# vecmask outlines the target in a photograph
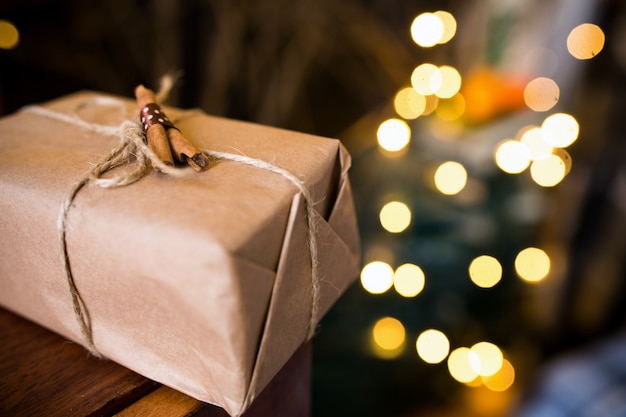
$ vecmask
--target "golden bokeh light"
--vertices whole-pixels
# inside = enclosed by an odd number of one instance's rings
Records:
[[[429,329],[422,332],[418,337],[416,341],[416,349],[419,357],[428,364],[437,364],[443,361],[448,356],[450,345],[448,338],[443,332],[435,329]]]
[[[477,368],[473,368],[479,376],[490,376],[496,374],[502,367],[504,357],[502,352],[499,347],[492,343],[488,342],[480,342],[471,347],[471,349],[478,357],[480,360],[471,364]]]
[[[496,258],[486,255],[481,255],[472,260],[468,269],[471,281],[476,285],[482,288],[490,288],[496,285],[502,279],[502,267],[500,263]]]
[[[539,77],[530,81],[526,86],[524,90],[524,100],[527,106],[534,111],[541,112],[549,110],[555,106],[559,100],[560,92],[559,87],[555,81],[549,78],[543,77]]]
[[[361,270],[360,279],[362,287],[371,294],[381,294],[390,289],[393,284],[393,279],[394,271],[390,265],[381,261],[374,261],[365,265]]]
[[[447,65],[443,65],[438,68],[439,72],[441,76],[441,84],[439,88],[433,91],[434,94],[441,98],[450,98],[459,92],[461,87],[462,79],[460,74],[456,68]]]
[[[550,154],[539,158],[532,162],[530,169],[531,177],[537,184],[543,187],[553,187],[560,183],[565,177],[567,169],[564,161],[556,155]]]
[[[450,122],[457,120],[464,114],[465,110],[465,102],[464,98],[461,94],[457,94],[450,98],[451,99],[440,100],[436,108],[436,113],[438,117],[442,120]]]
[[[405,230],[410,225],[412,216],[410,208],[404,203],[396,201],[392,201],[384,205],[379,214],[380,222],[384,229],[391,233],[399,233]]]
[[[519,277],[528,282],[537,282],[542,280],[547,276],[550,271],[551,266],[551,262],[550,258],[546,252],[538,248],[530,247],[519,252],[515,259],[515,269]]]
[[[397,114],[403,118],[409,120],[415,119],[422,115],[426,108],[426,100],[425,96],[419,93],[413,87],[407,87],[398,91],[394,99],[394,107]]]
[[[565,173],[563,174],[567,175],[570,172],[572,164],[572,159],[570,155],[567,151],[566,149],[560,148],[554,148],[550,153],[558,157],[559,157],[564,164],[565,168]]]
[[[498,167],[504,172],[512,174],[517,174],[522,172],[529,166],[531,159],[531,153],[525,145],[519,141],[509,139],[500,143],[497,147],[495,153],[495,161]]]
[[[432,47],[440,42],[444,34],[444,24],[441,18],[437,14],[426,12],[417,16],[413,21],[410,28],[411,36],[414,42],[421,47]]]
[[[512,364],[505,358],[499,371],[493,375],[489,376],[483,376],[482,379],[484,385],[491,390],[497,392],[501,392],[505,391],[510,388],[513,384],[515,380],[515,370]]]
[[[579,125],[576,119],[571,115],[564,113],[556,113],[547,117],[543,122],[541,127],[544,140],[552,146],[562,148],[570,146],[578,138],[579,130]]]
[[[570,54],[575,58],[581,60],[587,60],[593,58],[603,49],[605,41],[605,37],[604,33],[600,27],[594,24],[584,23],[572,29],[567,38],[567,48]]]
[[[441,164],[436,170],[434,176],[435,187],[443,194],[448,195],[454,195],[459,193],[464,188],[467,183],[467,172],[463,165],[454,161],[449,161]]]
[[[484,385],[480,376],[478,376],[473,380],[465,383],[466,386],[475,388],[477,387],[481,387]]]
[[[16,47],[19,42],[19,32],[14,24],[6,20],[0,20],[0,49],[12,49]]]
[[[438,42],[440,44],[444,44],[448,42],[453,38],[456,33],[457,28],[457,24],[456,20],[452,14],[446,11],[439,10],[433,13],[441,20],[443,26],[443,32]]]
[[[553,147],[545,141],[542,135],[542,131],[540,127],[535,126],[525,130],[520,139],[520,141],[530,152],[530,159],[535,160],[551,153],[553,149]]]
[[[381,123],[377,131],[377,137],[379,146],[385,150],[391,152],[396,152],[405,148],[410,143],[411,130],[407,123],[401,119],[391,118]]]
[[[436,65],[429,63],[423,63],[414,69],[411,76],[411,85],[417,92],[425,96],[431,95],[441,88],[443,77],[441,72]]]
[[[447,366],[448,364],[448,369],[452,377],[456,380],[463,383],[470,383],[479,375],[474,369],[479,366],[480,360],[476,353],[466,347],[461,347],[452,351],[448,357]]]
[[[375,344],[383,350],[395,350],[401,347],[405,343],[406,333],[404,326],[399,320],[391,317],[384,317],[376,322],[372,329],[372,337]]]
[[[426,107],[423,113],[422,112],[422,116],[426,116],[430,114],[435,111],[438,107],[440,101],[438,97],[435,95],[428,95],[424,98],[426,98]]]
[[[403,297],[409,298],[417,296],[423,289],[425,284],[425,276],[423,271],[419,266],[408,263],[400,266],[396,269],[393,279],[393,284],[396,291]]]

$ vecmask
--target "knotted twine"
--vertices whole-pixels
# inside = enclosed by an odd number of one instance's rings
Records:
[[[146,144],[144,130],[139,122],[126,120],[117,126],[104,125],[88,122],[78,115],[78,111],[88,106],[101,105],[117,106],[125,112],[125,106],[121,100],[102,96],[81,104],[72,114],[62,113],[39,106],[26,106],[24,111],[64,122],[101,135],[120,138],[120,143],[98,162],[71,187],[62,203],[57,220],[58,241],[60,246],[66,280],[71,297],[74,314],[78,324],[87,349],[96,357],[103,357],[94,344],[93,332],[87,307],[81,297],[73,276],[67,244],[67,229],[68,217],[72,204],[79,192],[90,182],[102,188],[114,188],[129,185],[141,179],[150,173],[153,166],[166,175],[181,177],[191,174],[190,168],[177,168],[164,164]],[[304,198],[307,221],[307,242],[310,252],[312,297],[307,339],[311,339],[315,333],[320,299],[320,281],[318,269],[318,251],[312,194],[301,179],[289,171],[268,162],[243,155],[202,149],[202,153],[215,160],[227,160],[251,166],[280,175],[294,185]],[[157,102],[164,102],[173,84],[169,78],[163,77],[157,98]],[[133,167],[113,176],[103,177],[104,174],[122,165]]]

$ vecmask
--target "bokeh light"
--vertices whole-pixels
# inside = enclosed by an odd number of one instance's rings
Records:
[[[14,24],[6,20],[0,20],[0,49],[12,49],[16,47],[19,42],[19,32]]]
[[[418,337],[416,341],[416,349],[419,357],[428,364],[436,364],[441,362],[448,356],[450,345],[448,338],[443,332],[435,329],[429,329],[422,332]]]
[[[433,13],[441,20],[443,26],[443,32],[438,42],[440,44],[444,44],[448,42],[453,38],[456,33],[457,28],[457,24],[456,20],[452,14],[446,11],[439,10]]]
[[[520,141],[530,152],[530,159],[535,160],[551,153],[554,148],[543,139],[541,127],[535,126],[530,128],[525,130],[520,139]]]
[[[463,165],[454,161],[449,161],[441,164],[436,170],[434,176],[435,187],[442,193],[446,195],[454,195],[459,193],[465,186],[467,182],[467,172]]]
[[[566,149],[560,148],[553,148],[551,152],[551,154],[552,154],[558,157],[564,163],[565,169],[565,173],[563,174],[567,175],[570,172],[572,164],[572,159],[570,155],[567,151]]]
[[[376,322],[372,329],[372,337],[375,344],[381,349],[391,351],[398,349],[404,344],[406,336],[406,332],[402,323],[397,319],[390,317],[384,317]]]
[[[539,158],[532,162],[530,169],[531,177],[537,184],[543,187],[552,187],[560,183],[564,179],[567,170],[564,161],[556,155],[550,154]]]
[[[394,271],[390,265],[381,261],[374,261],[365,265],[361,270],[360,279],[362,287],[371,294],[381,294],[390,289],[393,284]]]
[[[448,357],[448,361],[447,362],[449,371],[452,377],[456,380],[463,383],[471,383],[479,374],[474,370],[479,367],[480,360],[477,354],[468,348],[466,347],[461,347],[452,351]]]
[[[465,385],[469,387],[473,387],[474,388],[483,386],[483,384],[482,380],[480,376],[477,376],[474,380],[467,382],[465,382]]]
[[[412,214],[411,216],[411,211],[407,205],[401,202],[393,201],[384,205],[379,214],[380,222],[384,229],[391,233],[399,233],[405,230],[410,225]]]
[[[426,98],[411,87],[407,87],[398,91],[398,92],[394,98],[394,107],[397,114],[403,118],[409,120],[415,119],[422,115],[426,108]]]
[[[439,88],[432,92],[441,98],[449,98],[453,96],[459,92],[461,87],[462,79],[460,74],[456,68],[447,65],[443,65],[438,68],[439,72],[441,75],[441,84]]]
[[[531,159],[531,154],[527,147],[522,142],[510,139],[502,142],[497,146],[495,153],[495,160],[498,167],[506,173],[515,174],[521,173],[529,166]]]
[[[426,107],[423,113],[422,112],[422,116],[426,116],[430,114],[435,111],[438,107],[440,101],[438,97],[435,95],[427,95],[426,97],[425,95],[426,101]]]
[[[559,87],[555,81],[549,78],[544,77],[540,77],[532,80],[527,84],[524,90],[524,100],[527,106],[534,111],[541,112],[549,110],[555,106],[558,102],[560,94],[560,90]]]
[[[515,380],[515,370],[512,364],[505,358],[499,371],[493,375],[489,376],[483,376],[482,379],[484,385],[489,389],[496,392],[501,392],[505,391],[510,388],[513,384]]]
[[[529,247],[519,252],[515,259],[515,269],[519,277],[528,282],[537,282],[542,280],[547,276],[550,271],[551,263],[550,258],[545,251],[534,247]]]
[[[472,260],[468,269],[471,281],[476,285],[482,288],[490,288],[496,285],[502,279],[502,267],[499,261],[495,258],[488,255],[481,255]]]
[[[429,63],[423,63],[414,69],[411,76],[411,86],[419,93],[426,96],[434,94],[436,91],[440,89],[443,81],[442,73],[436,65]]]
[[[409,144],[410,140],[411,132],[410,128],[406,122],[400,119],[392,118],[381,123],[377,131],[377,137],[380,147],[390,152],[396,152],[401,150]]]
[[[552,146],[562,148],[570,146],[578,138],[579,130],[579,125],[576,119],[571,115],[564,113],[556,113],[547,117],[543,122],[541,127],[544,140]]]
[[[400,266],[396,269],[393,279],[393,284],[396,291],[401,295],[408,298],[415,297],[423,290],[425,283],[425,276],[423,271],[419,266],[408,263]]]
[[[479,376],[488,376],[496,374],[502,366],[504,357],[502,352],[499,347],[492,343],[488,342],[480,342],[471,347],[471,350],[478,356],[479,360],[477,363],[473,361],[472,365],[477,367],[474,369]]]
[[[422,47],[432,47],[440,42],[444,34],[444,24],[440,17],[433,13],[426,12],[419,15],[412,22],[410,29],[412,40],[418,45]]]
[[[605,37],[604,33],[600,27],[594,24],[588,23],[584,23],[572,29],[567,38],[567,48],[570,54],[575,58],[582,60],[587,60],[593,58],[603,49],[605,41]]]

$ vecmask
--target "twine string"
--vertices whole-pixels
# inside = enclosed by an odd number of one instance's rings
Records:
[[[95,345],[91,323],[87,307],[81,297],[73,276],[67,244],[68,216],[73,202],[80,191],[90,182],[102,188],[113,188],[129,185],[138,181],[150,173],[153,166],[160,170],[163,174],[178,177],[183,177],[193,172],[190,168],[177,168],[164,164],[144,142],[145,135],[141,126],[138,122],[126,120],[117,126],[103,125],[86,121],[76,113],[68,114],[37,106],[28,106],[22,110],[63,122],[106,136],[119,137],[120,143],[98,162],[71,187],[62,203],[57,220],[58,236],[67,284],[71,297],[73,310],[87,348],[95,357],[103,357]],[[318,269],[318,250],[313,200],[310,192],[302,180],[289,171],[265,161],[243,155],[207,150],[202,150],[206,155],[214,159],[231,161],[255,167],[278,174],[293,184],[304,197],[307,221],[307,242],[310,252],[312,297],[307,339],[314,337],[319,310],[320,294],[320,281]],[[123,108],[125,104],[120,100],[107,97],[98,97],[80,105],[76,110],[93,105],[117,105]],[[167,95],[173,83],[163,80],[161,86],[161,90],[156,96],[162,101]],[[120,166],[131,167],[115,175],[104,177],[106,173]]]
[[[319,312],[320,292],[320,281],[318,267],[318,249],[316,232],[317,228],[313,212],[314,210],[313,198],[309,190],[303,182],[296,176],[289,171],[265,161],[237,154],[205,150],[204,153],[208,156],[223,160],[227,160],[256,167],[280,175],[292,183],[299,191],[305,200],[305,204],[307,223],[307,233],[308,245],[310,253],[312,298],[310,316],[307,339],[311,339],[314,335]]]

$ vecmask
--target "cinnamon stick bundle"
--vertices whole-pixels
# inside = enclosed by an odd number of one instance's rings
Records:
[[[174,158],[180,162],[190,165],[193,169],[199,172],[207,169],[209,165],[208,157],[184,137],[184,136],[167,117],[158,104],[155,95],[153,91],[139,84],[135,90],[135,94],[140,111],[140,118],[146,134],[148,145],[151,149],[163,163],[174,166]]]

